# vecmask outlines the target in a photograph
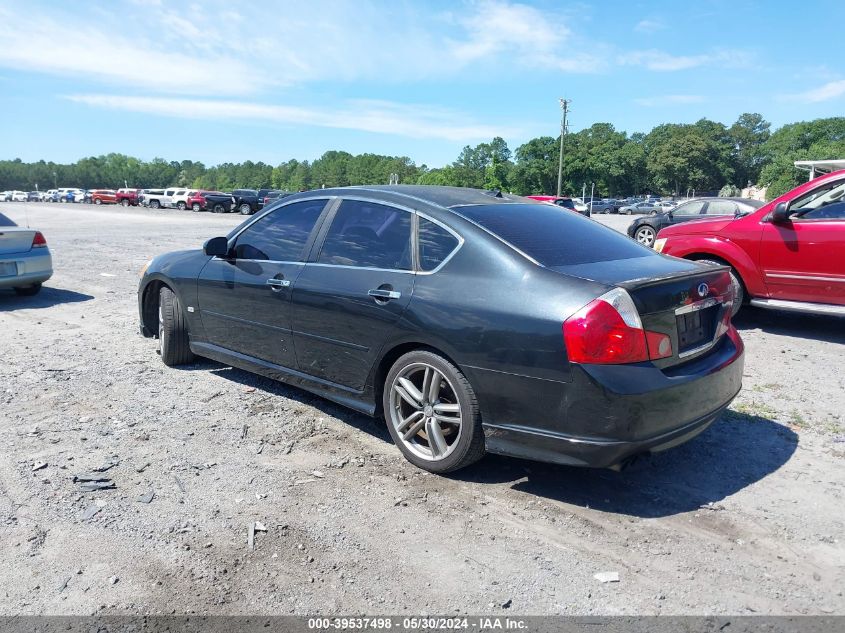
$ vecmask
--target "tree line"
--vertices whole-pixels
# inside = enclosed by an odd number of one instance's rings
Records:
[[[563,194],[579,195],[583,184],[595,183],[596,194],[617,197],[641,193],[684,194],[690,191],[735,191],[751,183],[769,187],[768,198],[773,198],[801,183],[806,176],[793,167],[794,160],[845,158],[845,116],[788,124],[774,131],[759,113],[744,113],[730,126],[704,118],[692,124],[661,124],[646,133],[625,133],[604,122],[564,136]],[[209,167],[194,161],[143,160],[118,153],[84,158],[70,165],[41,161],[26,164],[19,159],[0,161],[0,190],[31,190],[70,186],[86,188],[158,188],[172,185],[226,191],[236,188],[271,188],[295,191],[326,187],[389,183],[394,176],[403,184],[435,184],[503,190],[518,194],[556,194],[560,137],[540,136],[511,151],[501,137],[463,149],[452,164],[435,168],[417,164],[408,157],[328,151],[312,162],[292,159],[275,166],[260,162],[226,163]]]

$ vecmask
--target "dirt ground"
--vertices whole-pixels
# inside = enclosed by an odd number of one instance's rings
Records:
[[[647,459],[622,472],[592,471],[493,457],[446,478],[419,471],[402,458],[382,424],[306,393],[211,361],[173,370],[162,365],[153,342],[138,335],[136,293],[139,268],[156,253],[199,246],[205,238],[228,232],[242,217],[73,205],[8,203],[0,211],[43,230],[53,253],[56,273],[39,296],[24,298],[0,291],[0,551],[0,614],[289,614],[339,613],[424,614],[845,614],[845,499],[845,322],[747,309],[736,320],[748,348],[743,392],[722,420],[689,444]],[[97,468],[116,488],[88,493],[73,477]],[[619,582],[601,583],[593,575],[607,571],[619,573]],[[248,528],[256,521],[260,526],[250,550]],[[630,220],[605,215],[598,220],[618,225]]]

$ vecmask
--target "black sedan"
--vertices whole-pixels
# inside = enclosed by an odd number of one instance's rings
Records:
[[[269,206],[223,237],[209,238],[203,249],[169,253],[152,259],[143,273],[138,292],[141,333],[158,338],[161,358],[169,366],[191,363],[197,355],[296,385],[363,413],[384,418],[395,443],[410,462],[436,473],[464,467],[489,452],[581,466],[618,467],[636,455],[681,444],[707,428],[741,389],[743,345],[730,319],[733,296],[728,269],[662,256],[593,221],[525,198],[462,188],[412,186],[330,188],[296,194]]]
[[[628,236],[632,237],[645,246],[652,246],[658,233],[662,228],[691,220],[712,218],[718,216],[738,216],[750,213],[761,207],[765,203],[758,201],[744,198],[722,197],[705,197],[685,202],[667,211],[660,212],[634,220],[627,229]]]

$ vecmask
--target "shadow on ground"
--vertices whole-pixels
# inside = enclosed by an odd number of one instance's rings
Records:
[[[840,317],[804,314],[774,310],[756,308],[745,306],[732,321],[739,331],[758,329],[774,334],[845,344],[845,321]]]
[[[6,312],[21,309],[32,309],[47,308],[61,304],[82,302],[92,300],[93,296],[63,289],[44,286],[38,294],[33,296],[19,296],[11,289],[0,289],[0,312]]]
[[[648,518],[663,517],[696,510],[707,504],[716,503],[775,472],[788,461],[797,448],[798,436],[786,426],[764,417],[739,413],[729,410],[706,431],[689,442],[665,452],[644,457],[622,472],[561,466],[492,455],[469,467],[446,476],[457,481],[494,485],[509,484],[512,489],[540,497],[605,512]],[[251,387],[313,407],[383,441],[393,443],[384,422],[357,413],[301,389],[212,361],[199,360],[183,369],[210,371],[245,388]]]
[[[589,507],[596,510],[646,518],[662,517],[696,510],[702,506],[716,503],[775,472],[788,461],[797,448],[798,436],[786,426],[763,417],[728,411],[709,429],[688,443],[664,452],[642,458],[631,467],[620,472],[576,468],[544,464],[492,456],[454,476],[459,479],[484,483],[511,483],[513,489],[565,503]]]

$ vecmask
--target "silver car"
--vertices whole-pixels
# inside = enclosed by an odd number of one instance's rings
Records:
[[[53,272],[51,255],[44,237],[40,231],[17,226],[11,219],[0,213],[0,289],[13,288],[17,294],[26,296],[35,295],[40,291],[42,284],[52,276]]]

